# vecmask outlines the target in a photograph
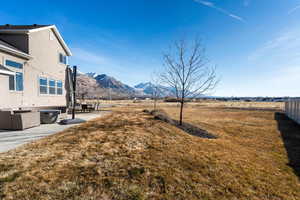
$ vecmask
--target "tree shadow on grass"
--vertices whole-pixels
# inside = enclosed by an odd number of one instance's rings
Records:
[[[208,132],[207,131],[200,128],[191,124],[184,122],[182,122],[182,125],[178,125],[180,124],[178,120],[173,120],[176,122],[175,125],[176,126],[187,133],[191,135],[203,138],[210,139],[217,139],[217,135],[216,137],[215,135]]]
[[[207,139],[215,139],[218,137],[208,132],[207,131],[200,128],[191,124],[184,122],[183,122],[181,126],[178,120],[175,120],[169,117],[167,113],[161,110],[151,110],[153,111],[144,110],[144,112],[148,113],[154,116],[154,119],[163,121],[168,123],[182,130],[191,135]]]
[[[278,130],[280,131],[282,139],[283,139],[284,145],[287,152],[289,161],[288,165],[293,168],[295,174],[298,176],[298,177],[300,181],[300,125],[299,125],[290,119],[282,113],[277,112],[276,114],[275,112],[275,119],[277,122],[278,126]]]

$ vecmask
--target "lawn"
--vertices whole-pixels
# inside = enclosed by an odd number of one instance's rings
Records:
[[[218,137],[217,139],[206,139],[190,135],[183,131],[169,124],[155,119],[149,114],[141,112],[144,108],[151,105],[133,104],[113,108],[114,112],[105,118],[97,119],[21,147],[15,150],[0,154],[0,199],[130,199],[134,200],[149,199],[202,199],[213,200],[217,199],[286,200],[296,200],[300,199],[299,149],[300,145],[300,127],[276,111],[256,109],[239,109],[234,106],[220,106],[197,104],[192,103],[187,106],[184,117],[186,122],[212,133]],[[160,108],[165,110],[173,119],[178,118],[178,108],[173,104],[161,104]]]

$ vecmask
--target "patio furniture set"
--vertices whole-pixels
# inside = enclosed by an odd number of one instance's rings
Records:
[[[96,103],[92,104],[83,103],[79,104],[79,103],[75,105],[75,110],[81,112],[90,112],[95,111],[100,109],[100,103]]]
[[[37,110],[27,109],[22,110],[2,109],[4,110],[0,110],[0,130],[23,130],[29,128],[38,126],[41,124],[51,124],[56,123],[60,114],[62,115],[60,110],[55,110],[51,109],[47,110]],[[94,104],[78,104],[75,106],[75,110],[81,112],[91,112],[97,110],[99,110],[100,106],[98,102]],[[71,109],[68,110],[71,111]]]
[[[7,130],[22,130],[33,127],[38,126],[41,124],[48,124],[55,123],[57,120],[60,113],[60,110],[11,110],[8,109],[4,110],[0,110],[0,129]]]

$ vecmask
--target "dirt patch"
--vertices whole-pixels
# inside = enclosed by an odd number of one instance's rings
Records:
[[[148,113],[154,116],[154,119],[160,120],[175,126],[178,128],[179,128],[189,134],[195,136],[208,139],[215,139],[218,137],[208,132],[207,131],[200,128],[191,124],[184,122],[183,122],[181,126],[178,120],[176,120],[172,119],[165,111],[161,110],[148,110],[146,109],[142,112]]]

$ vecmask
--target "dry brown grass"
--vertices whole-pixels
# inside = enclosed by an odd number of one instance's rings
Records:
[[[244,110],[196,106],[191,105],[186,108],[185,117],[186,121],[219,136],[216,140],[209,140],[189,135],[172,125],[156,120],[150,115],[140,112],[144,107],[135,106],[119,108],[113,114],[102,119],[92,121],[58,134],[43,139],[6,153],[0,154],[0,195],[4,199],[134,199],[207,199],[212,200],[219,199],[284,200],[300,200],[300,182],[292,167],[287,165],[289,161],[277,122],[273,111]],[[290,133],[291,137],[300,132],[300,128],[284,118],[281,124],[281,131],[285,126],[285,133]],[[165,111],[175,118],[179,115],[176,107],[164,106]]]
[[[208,107],[229,108],[242,108],[247,109],[245,108],[260,109],[281,109],[285,106],[283,102],[253,102],[231,101],[223,101],[207,100],[203,100],[199,102],[192,102],[186,103],[191,106]],[[90,100],[89,103],[93,103],[98,102],[102,105],[106,105],[108,104],[118,106],[124,106],[133,107],[140,106],[138,107],[144,106],[149,107],[153,106],[153,101],[151,100],[143,100],[135,101],[136,103],[135,102],[134,104],[134,100],[100,100],[101,101]],[[163,107],[167,107],[171,106],[172,107],[179,103],[170,103],[164,102],[160,100],[159,99],[158,104]]]

